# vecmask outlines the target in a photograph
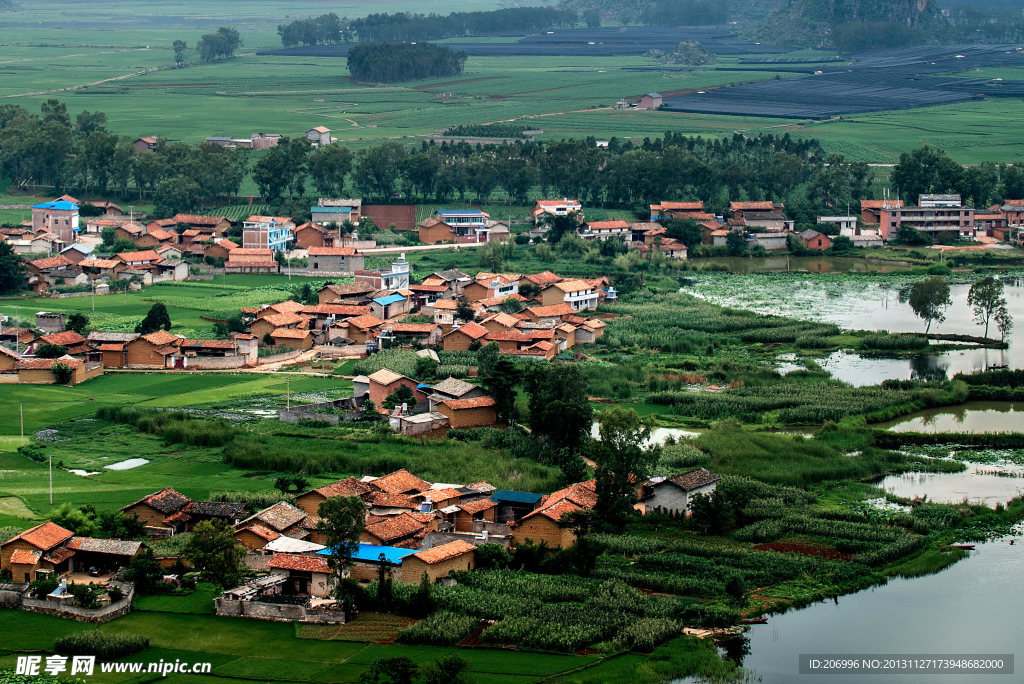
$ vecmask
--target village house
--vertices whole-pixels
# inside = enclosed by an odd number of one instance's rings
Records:
[[[486,396],[470,399],[459,400],[453,399],[445,399],[438,403],[437,412],[447,417],[449,425],[454,428],[462,428],[492,425],[497,422],[496,403],[493,397]]]
[[[181,249],[173,245],[167,244],[162,244],[153,250],[162,258],[166,260],[180,259],[183,257],[183,253]],[[231,242],[229,241],[223,240],[220,242]]]
[[[99,362],[105,368],[116,367],[122,367],[126,366],[125,344],[139,337],[139,333],[129,333],[113,332],[91,331],[86,342],[88,349],[86,353],[86,360],[92,362]]]
[[[459,509],[454,515],[454,524],[456,532],[473,532],[473,523],[479,521],[494,522],[498,503],[491,498],[483,498],[459,504]]]
[[[143,550],[143,542],[74,536],[72,532],[50,521],[24,531],[0,545],[0,569],[9,573],[15,582],[29,582],[46,577],[53,578],[75,572],[97,576],[108,576],[120,568],[127,567],[131,560]]]
[[[85,354],[87,350],[86,339],[77,332],[72,330],[66,330],[61,332],[42,335],[35,339],[32,343],[30,349],[30,353],[35,354],[44,345],[53,345],[64,347],[69,355],[75,356]]]
[[[151,152],[155,150],[158,145],[159,141],[158,137],[154,136],[147,136],[136,139],[133,143],[134,154],[138,155],[147,152]]]
[[[165,359],[166,366],[178,369],[222,369],[256,365],[258,360],[258,340],[254,335],[239,334],[230,339],[221,340],[182,339],[177,346]]]
[[[703,201],[687,201],[685,202],[665,202],[650,205],[650,221],[655,222],[663,220],[668,220],[680,218],[697,220],[696,216],[705,216],[704,205]]]
[[[441,326],[435,323],[424,324],[396,322],[387,324],[382,331],[381,336],[382,340],[390,339],[394,344],[416,346],[434,346],[441,342],[443,336]]]
[[[315,343],[315,335],[313,331],[308,329],[285,328],[277,329],[269,334],[275,346],[288,347],[298,350],[307,350],[312,349]]]
[[[45,230],[54,233],[66,244],[77,241],[76,234],[79,230],[79,207],[77,203],[58,200],[59,201],[45,202],[32,206],[32,231],[37,232]]]
[[[14,345],[16,351],[22,351],[35,339],[36,335],[28,328],[14,327],[0,327],[0,343]]]
[[[326,598],[330,596],[328,579],[331,574],[326,557],[314,555],[282,554],[275,554],[267,564],[268,570],[274,571],[283,570],[287,575],[288,590],[284,593],[295,595],[307,595],[319,598]]]
[[[779,251],[788,249],[788,241],[789,233],[779,232],[765,232],[761,233],[747,233],[746,238],[747,247],[751,248],[759,246],[768,251]]]
[[[362,543],[385,546],[393,546],[417,549],[422,545],[422,540],[429,531],[438,529],[435,514],[420,515],[408,512],[400,514],[366,526],[358,541]]]
[[[127,516],[135,516],[145,525],[147,532],[161,534],[171,533],[174,528],[173,522],[170,518],[187,507],[192,500],[171,488],[165,488],[119,509]]]
[[[508,524],[522,518],[537,509],[545,497],[541,494],[511,490],[495,490],[490,493],[490,499],[498,504],[494,514],[496,523]]]
[[[384,368],[375,372],[369,376],[369,398],[379,408],[387,397],[397,391],[401,384],[411,389],[417,403],[425,401],[426,397],[420,389],[417,381]]]
[[[230,273],[275,273],[279,271],[279,265],[275,259],[273,249],[236,247],[229,250],[229,260],[224,264],[225,272]]]
[[[797,236],[801,244],[805,249],[814,250],[829,250],[832,246],[832,238],[814,230],[809,229],[804,231]]]
[[[662,237],[653,239],[650,243],[641,243],[636,245],[637,250],[646,257],[650,256],[653,252],[661,252],[666,258],[673,259],[683,260],[687,259],[688,251],[685,244],[673,238]]]
[[[575,211],[578,214],[581,221],[583,208],[580,201],[573,199],[563,199],[561,200],[538,200],[531,211],[531,215],[535,221],[541,216],[546,214],[556,216],[565,216]]]
[[[231,252],[239,247],[237,244],[226,238],[216,240],[210,244],[204,246],[203,253],[204,259],[208,257],[215,260],[219,260],[226,262],[231,260]]]
[[[473,399],[486,396],[486,391],[480,386],[452,377],[448,378],[438,383],[431,388],[431,393],[429,397],[432,411],[436,410],[436,404],[442,401],[450,399],[462,400]]]
[[[335,210],[337,212],[332,216],[329,212],[323,215],[333,217],[322,219],[326,222],[332,220],[338,223],[343,223],[346,219],[358,225],[362,215],[362,200],[358,198],[319,198],[317,204],[318,208]],[[387,227],[388,223],[377,223],[375,220],[375,224]],[[314,211],[314,219],[318,218]],[[411,229],[411,225],[403,229]]]
[[[462,296],[470,302],[475,302],[491,298],[498,298],[503,301],[507,298],[517,295],[522,278],[522,274],[494,273],[488,273],[482,272],[477,274],[475,281],[464,286]]]
[[[423,280],[423,285],[431,285],[444,286],[450,293],[449,297],[453,299],[461,299],[465,286],[475,281],[468,274],[458,269],[450,269],[445,271],[435,272]]]
[[[409,288],[412,268],[402,253],[399,258],[391,264],[391,268],[365,269],[358,269],[354,271],[354,282],[371,285],[376,290],[401,290]]]
[[[352,477],[313,489],[308,490],[296,496],[295,501],[296,506],[310,516],[317,516],[320,504],[333,496],[354,496],[364,499],[368,498],[373,490],[367,485]]]
[[[236,524],[236,537],[244,544],[248,545],[246,541],[247,537],[237,534],[253,526],[259,526],[272,531],[279,535],[311,541],[315,543],[323,543],[322,533],[317,530],[318,516],[310,515],[290,503],[282,501],[258,512]]]
[[[554,324],[565,316],[573,315],[576,311],[570,304],[563,302],[557,304],[527,307],[521,313],[526,316],[530,322],[539,323],[550,323]]]
[[[431,484],[413,475],[405,469],[401,469],[380,477],[367,477],[362,480],[371,486],[374,490],[392,494],[414,495],[431,489]]]
[[[884,241],[894,239],[902,226],[906,225],[914,228],[920,232],[933,238],[943,234],[972,239],[975,235],[974,222],[974,209],[970,207],[963,207],[959,195],[937,195],[921,194],[918,206],[908,207],[903,206],[894,208],[884,207],[880,210],[880,231]]]
[[[478,209],[440,209],[435,211],[434,215],[425,219],[418,224],[419,241],[425,244],[486,242],[488,238],[488,231],[490,223],[490,215]]]
[[[363,254],[351,247],[310,247],[308,251],[308,276],[350,276],[357,271],[363,270],[365,260]]]
[[[35,284],[43,288],[55,283],[58,278],[71,279],[80,273],[75,264],[61,255],[27,261],[26,265],[30,276],[35,276]]]
[[[297,313],[310,318],[309,327],[314,330],[323,330],[339,322],[358,316],[370,314],[370,306],[364,306],[329,304],[303,306]]]
[[[903,200],[891,199],[869,200],[864,199],[860,201],[861,213],[861,219],[865,224],[876,225],[881,224],[881,214],[883,209],[895,209],[903,207]]]
[[[336,247],[339,237],[339,229],[330,229],[319,223],[313,222],[307,222],[297,227],[294,232],[295,241],[293,246],[298,249],[308,249],[314,247],[320,248],[329,247]]]
[[[53,368],[58,365],[67,367],[71,372],[67,385],[76,385],[102,374],[102,365],[97,363],[86,363],[81,360],[67,355],[51,359],[22,357],[16,360],[15,365],[19,384],[35,384],[50,385],[57,384],[57,374]]]
[[[283,252],[289,248],[289,244],[293,239],[295,224],[290,218],[269,216],[252,215],[243,222],[243,228],[242,247],[248,249],[270,250],[274,252]]]
[[[361,344],[374,343],[381,332],[381,326],[386,322],[370,314],[366,314],[349,318],[337,323],[333,326],[341,331],[340,337],[346,338],[354,344]]]
[[[115,237],[131,240],[133,243],[145,234],[147,228],[140,223],[132,221],[121,221],[114,227]]]
[[[380,289],[369,283],[356,281],[352,283],[328,284],[318,291],[318,304],[333,304],[369,305],[370,295]]]
[[[630,222],[623,220],[606,220],[602,221],[590,221],[581,225],[577,232],[580,237],[588,240],[599,239],[618,238],[627,239],[631,237],[632,233],[632,228]]]
[[[73,263],[80,263],[85,259],[90,257],[95,248],[95,244],[74,243],[60,250],[60,255],[67,259]]]
[[[135,239],[133,244],[140,250],[152,249],[164,245],[172,245],[177,243],[178,237],[176,232],[167,231],[160,228],[147,228],[145,233]]]
[[[476,323],[471,321],[457,328],[454,328],[444,335],[443,340],[443,347],[445,351],[467,351],[474,342],[478,342],[483,343],[483,339],[489,334],[488,330],[482,326]]]
[[[523,319],[503,312],[499,312],[491,315],[478,322],[490,332],[503,332],[518,327],[522,324]]]
[[[454,571],[468,571],[476,567],[475,546],[468,542],[461,540],[452,542],[417,552],[402,558],[402,582],[411,584],[420,582],[423,575],[426,575],[431,583],[447,577]]]
[[[412,292],[415,299],[415,305],[419,307],[428,307],[437,301],[451,296],[451,292],[446,285],[437,285],[411,284],[408,289]]]
[[[128,368],[167,368],[166,358],[173,353],[184,338],[163,330],[143,335],[125,343],[124,350]]]
[[[330,145],[332,141],[330,134],[331,130],[323,126],[317,126],[306,131],[304,135],[314,147]]]
[[[309,318],[301,314],[289,312],[271,313],[260,316],[249,325],[249,333],[262,341],[265,336],[279,330],[292,329],[301,329],[308,330]]]
[[[699,495],[707,496],[714,492],[720,477],[701,467],[686,473],[665,477],[666,476],[655,477],[644,483],[641,498],[640,510],[645,513],[658,511],[673,515],[690,517],[690,504],[694,496]]]
[[[817,224],[832,224],[838,228],[841,234],[846,234],[847,231],[853,231],[857,226],[857,216],[819,216],[817,219]]]
[[[594,286],[583,280],[563,280],[541,290],[541,302],[543,306],[551,306],[564,303],[570,306],[572,311],[597,308],[599,295],[595,290]]]
[[[657,110],[663,105],[663,98],[661,94],[657,93],[649,93],[642,96],[636,104],[636,109],[643,110]]]
[[[562,519],[564,515],[578,510],[591,509],[597,504],[596,480],[590,480],[585,482],[577,483],[544,497],[537,508],[520,519],[508,524],[512,528],[513,544],[518,545],[530,540],[537,545],[545,540],[550,548],[567,548],[575,544],[575,534],[569,529],[562,526]]]

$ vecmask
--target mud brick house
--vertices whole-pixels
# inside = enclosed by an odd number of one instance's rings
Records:
[[[174,525],[173,521],[169,522],[168,519],[184,509],[191,503],[191,499],[170,488],[166,488],[119,509],[127,516],[135,515],[144,523],[148,531],[160,533],[173,531]]]
[[[124,344],[126,363],[129,368],[163,368],[167,366],[166,358],[175,352],[184,338],[162,330],[142,335]]]
[[[308,329],[289,329],[288,328],[275,330],[269,334],[275,346],[282,347],[288,347],[298,350],[308,350],[313,348],[314,344],[314,332]]]
[[[597,503],[596,479],[571,485],[549,495],[542,500],[539,507],[515,522],[508,524],[512,528],[513,544],[522,544],[528,539],[537,544],[545,540],[550,547],[567,548],[573,545],[576,537],[570,529],[563,528],[560,524],[563,516],[574,511],[593,508]]]
[[[427,400],[417,381],[384,368],[368,376],[369,380],[369,398],[378,408],[389,395],[397,391],[399,386],[403,385],[409,388],[418,403]]]
[[[407,548],[419,548],[422,544],[422,540],[431,529],[436,529],[436,519],[432,527],[426,520],[434,518],[433,514],[426,516],[418,516],[412,513],[406,512],[366,526],[360,537],[359,542],[384,546],[395,546]]]
[[[308,222],[298,226],[294,231],[295,239],[294,247],[300,249],[307,249],[315,247],[321,248],[326,247],[333,247],[338,238],[338,230],[329,229],[318,223],[314,222]]]
[[[552,306],[564,303],[569,305],[574,312],[585,309],[595,309],[598,304],[599,294],[595,291],[595,287],[587,281],[577,279],[568,281],[562,280],[542,289],[541,296],[541,305],[546,306]]]
[[[419,583],[425,573],[432,583],[449,576],[452,571],[468,571],[476,567],[475,546],[468,542],[459,540],[429,549],[416,552],[402,559],[402,583]]]
[[[341,336],[346,338],[356,344],[364,344],[375,342],[381,331],[381,326],[386,322],[370,314],[349,318],[340,323],[336,324],[342,332]]]
[[[0,545],[0,569],[11,573],[13,580],[17,582],[30,582],[35,580],[40,572],[61,574],[69,569],[68,559],[72,556],[62,548],[63,544],[73,537],[73,533],[51,522],[46,522],[25,531]]]
[[[824,251],[832,248],[832,238],[812,229],[809,229],[804,231],[797,236],[804,249]]]
[[[323,556],[313,556],[293,554],[276,554],[267,564],[267,568],[273,572],[284,571],[288,577],[288,589],[285,593],[300,595],[308,595],[318,598],[326,598],[330,595],[328,581],[330,574],[327,558]]]
[[[486,392],[482,387],[453,377],[449,377],[441,382],[434,385],[431,389],[430,401],[434,403],[449,399],[466,400],[486,396]]]
[[[309,275],[337,275],[348,276],[364,268],[365,260],[364,256],[352,247],[314,246],[308,249],[308,267]]]
[[[336,496],[352,496],[367,499],[373,490],[366,484],[350,477],[328,485],[309,490],[298,495],[295,500],[295,505],[309,516],[318,516],[319,505],[328,498]]]
[[[455,530],[459,532],[468,532],[472,531],[473,521],[480,521],[495,522],[495,518],[498,502],[487,498],[464,503],[459,505],[459,509],[454,516],[454,520]]]
[[[263,525],[257,523],[253,523],[244,528],[236,529],[233,535],[234,539],[251,551],[262,551],[270,543],[282,537],[279,533]]]
[[[43,335],[33,341],[31,347],[32,353],[36,353],[39,348],[45,345],[52,345],[64,347],[69,355],[76,356],[85,354],[87,350],[87,340],[77,332],[72,330],[68,330],[62,332]]]
[[[333,303],[363,305],[368,305],[372,295],[377,289],[372,284],[365,282],[355,282],[339,284],[327,284],[318,291],[318,304],[329,304]]]
[[[668,220],[678,218],[692,218],[696,215],[704,215],[704,205],[703,201],[689,201],[685,202],[665,202],[650,205],[651,214],[650,221],[655,222],[661,220]]]
[[[58,378],[53,369],[55,365],[60,364],[66,366],[71,369],[71,376],[68,384],[75,385],[102,374],[102,364],[94,363],[87,364],[78,359],[66,355],[55,359],[23,358],[16,360],[15,367],[19,384],[56,384]]]
[[[335,323],[355,317],[370,314],[370,306],[364,306],[329,304],[322,304],[313,306],[305,306],[297,312],[310,318],[310,328],[316,330],[321,330]]]
[[[233,526],[246,516],[247,512],[245,504],[225,502],[208,502],[190,501],[187,506],[166,520],[173,522],[179,531],[188,532],[192,531],[200,522],[218,520],[225,522]]]
[[[322,534],[317,529],[317,517],[309,514],[293,505],[286,502],[279,502],[243,520],[236,525],[236,534],[248,528],[260,526],[279,535],[306,540],[316,543],[322,543]]]
[[[382,333],[386,336],[392,337],[397,344],[432,346],[442,342],[442,331],[440,326],[435,323],[424,324],[406,323],[390,323]]]
[[[469,349],[471,344],[478,341],[482,343],[489,332],[486,328],[474,322],[469,322],[457,328],[454,328],[446,334],[443,339],[443,347],[445,351],[464,351]]]

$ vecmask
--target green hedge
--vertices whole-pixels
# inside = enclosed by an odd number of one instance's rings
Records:
[[[88,656],[95,656],[101,661],[112,661],[144,650],[149,647],[149,638],[142,635],[134,634],[108,635],[96,630],[73,634],[56,639],[54,646],[54,651],[62,655],[73,656],[81,655]]]

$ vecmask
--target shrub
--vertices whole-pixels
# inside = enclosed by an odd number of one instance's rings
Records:
[[[866,349],[881,350],[913,350],[926,348],[929,345],[928,340],[924,335],[905,333],[899,334],[881,334],[864,336],[862,344]]]
[[[116,587],[111,587],[107,589],[107,593],[111,601],[116,603],[116,602],[121,600],[124,596],[124,592],[120,588]]]
[[[479,626],[479,619],[442,610],[434,613],[427,618],[402,631],[397,638],[399,642],[409,644],[421,644],[443,646],[453,646],[469,636]]]
[[[73,370],[67,363],[56,363],[52,365],[51,370],[55,379],[55,384],[60,385],[66,385],[70,383],[73,376]]]
[[[149,638],[142,635],[133,634],[108,635],[96,630],[68,635],[55,640],[54,651],[62,655],[71,656],[81,655],[88,656],[93,656],[102,661],[113,661],[144,650],[149,647]]]

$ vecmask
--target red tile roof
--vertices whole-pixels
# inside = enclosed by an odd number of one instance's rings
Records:
[[[47,522],[26,530],[12,539],[8,540],[5,544],[17,540],[22,540],[45,552],[72,537],[74,533],[52,522]]]
[[[581,509],[592,509],[597,503],[596,484],[596,479],[583,482],[575,483],[561,490],[554,492],[543,499],[540,507],[523,518],[525,520],[538,515],[542,515],[556,522],[560,520],[564,514]]]
[[[666,211],[681,210],[703,210],[704,206],[703,201],[693,201],[689,202],[663,202],[659,205],[652,205],[652,206]]]
[[[389,493],[400,494],[412,491],[422,492],[431,488],[429,483],[413,475],[403,468],[399,470],[378,478],[369,483],[374,488]]]
[[[384,492],[373,492],[368,499],[372,506],[383,508],[402,508],[412,511],[417,509],[419,505],[415,498],[401,494],[391,494]]]
[[[124,507],[120,510],[125,510],[133,506],[140,504],[144,504],[166,515],[176,512],[185,508],[192,500],[170,488],[165,488]]]
[[[42,336],[39,339],[45,343],[62,346],[70,346],[79,344],[86,341],[86,338],[82,337],[78,332],[71,330]]]
[[[463,504],[460,505],[461,510],[472,515],[488,510],[497,506],[497,502],[489,498],[485,498]]]
[[[40,551],[32,551],[24,549],[16,549],[12,554],[10,560],[10,564],[29,565],[35,565],[39,560],[42,554]]]
[[[368,526],[364,529],[366,533],[385,543],[392,542],[415,534],[425,529],[425,524],[409,513],[402,514]]]
[[[528,307],[525,311],[530,314],[540,317],[555,317],[574,313],[572,306],[564,302],[562,303],[548,306]]]
[[[287,326],[298,325],[307,319],[295,313],[291,312],[283,312],[285,313],[272,314],[258,319],[265,321],[278,328]]]
[[[231,257],[242,256],[264,256],[273,257],[273,250],[260,248],[247,248],[237,247],[231,250]]]
[[[373,491],[370,487],[354,478],[350,477],[339,481],[310,490],[328,498],[334,496],[354,496],[361,497]]]
[[[202,225],[215,226],[226,219],[225,217],[217,216],[192,215],[188,214],[176,214],[173,218],[174,223],[186,223],[192,225]]]
[[[326,574],[330,574],[327,558],[319,555],[311,556],[292,554],[276,554],[267,564],[267,568],[281,569]]]
[[[349,324],[363,330],[367,330],[382,325],[384,321],[369,314],[349,318],[346,322]]]
[[[775,209],[774,203],[770,201],[748,201],[744,202],[730,202],[730,211],[770,211]]]
[[[70,266],[74,263],[63,256],[59,255],[56,256],[43,258],[29,261],[28,264],[40,270]]]
[[[165,330],[160,330],[144,335],[139,338],[158,346],[165,346],[177,342],[179,338],[175,335]]]
[[[368,306],[344,305],[332,304],[323,304],[314,306],[305,306],[300,313],[309,314],[322,314],[338,316],[357,316],[369,314],[372,309]]]
[[[496,405],[495,398],[488,396],[470,399],[460,400],[453,399],[445,400],[442,403],[453,410],[463,410],[494,406]]]
[[[457,490],[449,488],[443,489],[431,489],[420,494],[419,496],[424,499],[429,497],[431,501],[435,503],[448,501],[461,498],[462,494]]]
[[[526,279],[542,287],[550,285],[563,279],[549,271],[544,271],[546,272],[524,276]]]
[[[143,250],[145,251],[116,253],[115,258],[127,263],[128,262],[145,261],[143,262],[157,261],[162,259],[154,250]]]
[[[23,358],[16,361],[15,368],[18,370],[48,370],[58,363],[66,365],[74,370],[82,366],[82,361],[66,355],[59,358],[53,359],[31,358]]]
[[[394,323],[390,325],[392,331],[398,333],[421,333],[430,334],[439,327],[437,324],[423,324],[401,323]]]
[[[460,327],[452,330],[445,336],[460,332],[468,336],[472,339],[480,339],[485,337],[491,332],[482,326],[474,322],[469,322]]]
[[[323,256],[352,256],[357,254],[357,249],[350,247],[311,247],[307,250],[310,257]]]
[[[242,532],[247,530],[268,542],[276,539],[281,536],[279,533],[259,524],[253,524],[246,527],[238,529],[235,533],[236,536]]]
[[[412,554],[412,556],[425,563],[430,564],[434,564],[448,560],[469,553],[475,552],[475,546],[468,542],[461,540],[456,541]]]
[[[894,199],[884,200],[861,200],[860,203],[861,209],[899,208],[903,207],[903,201]]]
[[[626,229],[630,228],[630,223],[624,220],[606,220],[604,221],[591,221],[587,222],[587,226],[594,229]]]

